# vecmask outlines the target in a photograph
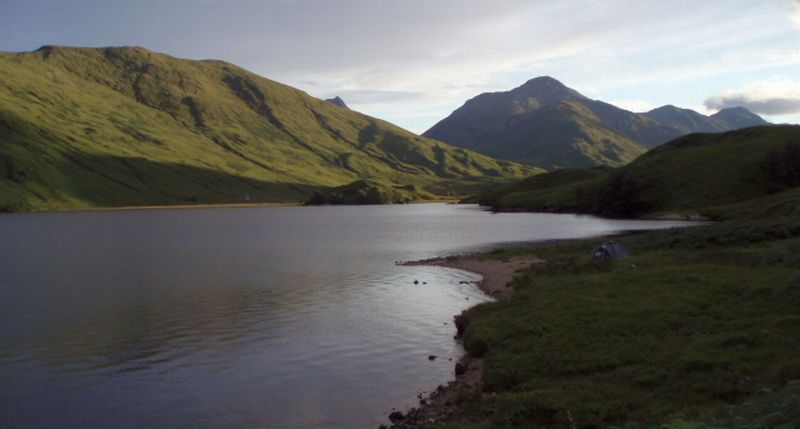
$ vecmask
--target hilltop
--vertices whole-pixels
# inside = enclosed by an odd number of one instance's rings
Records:
[[[342,98],[338,96],[324,100],[326,101],[337,106],[344,108],[349,108]]]
[[[634,113],[605,102],[588,98],[551,77],[544,76],[533,79],[510,91],[481,94],[472,99],[423,134],[428,137],[473,150],[493,157],[552,168],[604,166],[619,166],[627,164],[650,149],[685,134],[697,132],[721,132],[743,127],[768,124],[764,120],[743,108],[727,109],[709,117],[688,109],[666,106],[644,113]]]
[[[0,209],[8,211],[50,210],[158,204],[225,203],[306,199],[315,192],[363,180],[372,180],[398,187],[413,185],[423,195],[462,194],[499,181],[521,178],[541,170],[499,160],[418,136],[384,121],[343,108],[225,62],[184,60],[136,47],[106,48],[76,48],[47,46],[33,52],[0,54]]]
[[[628,165],[620,168],[567,169],[532,177],[482,197],[482,203],[501,209],[523,209],[539,211],[581,212],[612,216],[640,216],[670,213],[698,213],[715,218],[796,216],[800,214],[800,126],[783,126],[754,127],[723,133],[687,135],[650,151]]]

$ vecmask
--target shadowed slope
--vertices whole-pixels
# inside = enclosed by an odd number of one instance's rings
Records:
[[[720,112],[717,117],[707,117],[690,110],[667,106],[642,114],[631,112],[601,101],[590,99],[550,77],[538,77],[511,91],[482,94],[468,101],[460,108],[425,132],[426,136],[495,157],[547,167],[621,166],[631,161],[649,149],[691,132],[714,132],[767,123],[743,108]],[[722,120],[732,114],[736,117],[728,121]],[[753,122],[756,118],[762,122]]]
[[[613,216],[633,216],[669,212],[691,213],[698,212],[715,217],[779,217],[796,215],[800,208],[797,191],[800,187],[800,126],[771,126],[750,128],[718,134],[691,134],[652,150],[627,166],[616,169],[564,170],[533,177],[483,197],[483,203],[500,208],[520,208],[543,211],[577,211]]]

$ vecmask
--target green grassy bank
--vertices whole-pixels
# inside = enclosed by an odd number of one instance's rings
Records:
[[[649,217],[667,214],[700,214],[716,219],[774,218],[800,216],[800,126],[781,125],[748,128],[725,133],[690,134],[651,150],[626,166],[615,169],[607,168],[557,170],[547,174],[534,176],[514,184],[484,193],[480,198],[480,203],[501,210],[522,210],[556,212],[580,212],[615,217]]]
[[[753,221],[717,224],[687,229],[643,233],[619,238],[631,251],[632,258],[608,263],[591,263],[588,258],[599,239],[499,250],[486,254],[486,258],[506,258],[531,252],[548,260],[548,264],[523,270],[513,283],[515,294],[509,300],[477,306],[457,318],[468,354],[484,358],[483,387],[456,400],[457,419],[441,427],[453,428],[560,427],[576,428],[627,427],[703,428],[708,427],[800,427],[800,385],[800,352],[800,221],[778,223]]]

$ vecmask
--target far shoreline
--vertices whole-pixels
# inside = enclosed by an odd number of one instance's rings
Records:
[[[173,204],[156,204],[98,207],[85,207],[70,209],[35,210],[23,211],[0,211],[0,215],[6,214],[73,213],[111,212],[122,211],[174,210],[201,209],[240,208],[281,207],[327,207],[348,206],[353,207],[376,206],[405,205],[432,204],[460,204],[469,205],[478,203],[463,203],[457,199],[436,199],[434,200],[418,200],[403,204],[337,204],[307,205],[305,201],[297,200],[254,202],[222,203]]]

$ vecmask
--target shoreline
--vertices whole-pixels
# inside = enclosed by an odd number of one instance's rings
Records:
[[[245,208],[268,207],[301,206],[303,202],[297,201],[291,201],[279,202],[260,202],[246,203],[194,204],[158,205],[127,206],[87,208],[72,210],[63,210],[35,212],[28,213],[64,213],[87,212],[104,212],[127,211],[164,210],[213,209],[220,208]]]
[[[27,211],[0,211],[0,215],[4,214],[77,213],[109,212],[122,211],[168,210],[233,208],[281,207],[316,207],[351,206],[360,207],[366,205],[350,204],[336,204],[306,205],[304,201],[296,200],[298,201],[280,201],[225,203],[209,203],[187,204],[142,205],[101,207],[88,207],[69,209],[39,210]],[[441,204],[461,204],[458,199],[435,199],[433,200],[417,200],[404,204],[374,204],[379,206],[398,205]]]
[[[424,392],[428,396],[418,395],[419,405],[403,412],[392,409],[390,416],[401,417],[393,419],[390,417],[391,426],[381,425],[380,428],[406,429],[437,423],[454,417],[456,399],[466,394],[476,394],[483,395],[482,388],[483,360],[466,354],[454,364],[454,378],[430,392]],[[481,280],[472,283],[487,295],[497,300],[509,299],[514,290],[508,285],[516,273],[521,269],[546,262],[537,256],[525,256],[503,260],[481,259],[481,254],[467,254],[455,256],[434,258],[422,260],[397,262],[400,266],[436,266],[467,271],[481,276]],[[458,343],[462,343],[461,333],[456,333],[455,338]]]
[[[403,266],[435,266],[462,270],[477,274],[483,278],[476,283],[480,290],[488,295],[497,299],[505,299],[514,291],[506,285],[512,280],[516,271],[529,267],[533,264],[542,264],[544,260],[534,256],[519,257],[506,260],[482,259],[482,254],[466,254],[456,256],[432,258],[423,260],[399,262],[396,264]]]

